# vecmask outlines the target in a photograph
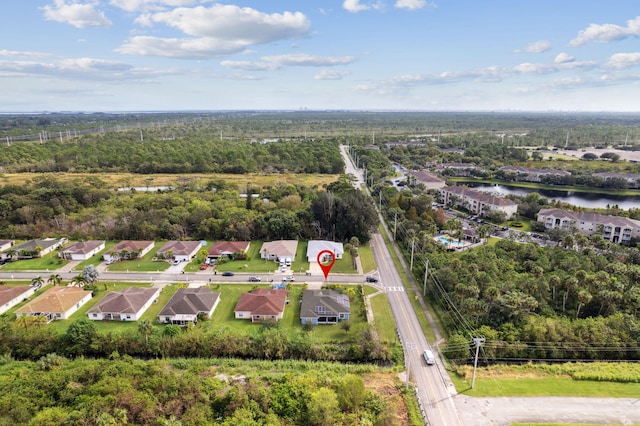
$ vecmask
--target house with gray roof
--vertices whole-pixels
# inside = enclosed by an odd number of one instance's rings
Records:
[[[342,259],[344,252],[344,248],[343,243],[330,241],[326,240],[309,240],[306,255],[309,262],[317,263],[317,258],[319,253],[326,250],[331,251],[334,255],[334,259]]]
[[[66,239],[49,238],[39,239],[30,240],[12,247],[19,259],[26,259],[36,257],[41,257],[46,255],[61,247],[66,241]]]
[[[184,326],[188,323],[196,323],[199,316],[210,318],[220,301],[220,293],[214,292],[210,289],[205,287],[199,287],[197,288],[180,288],[176,292],[165,306],[163,307],[158,316],[159,322],[167,324],[175,324]]]
[[[154,241],[136,241],[124,240],[109,249],[108,252],[103,254],[103,259],[109,263],[118,261],[135,259],[143,256],[153,249],[154,245]]]
[[[88,259],[95,255],[105,248],[105,241],[95,241],[92,240],[88,241],[82,241],[76,242],[60,250],[59,255],[62,258],[68,260],[76,260],[80,261]]]
[[[310,324],[314,325],[325,324],[335,324],[342,320],[346,320],[350,318],[350,302],[348,296],[331,289],[312,290],[308,289],[303,292],[301,303],[301,309],[300,316],[302,324]]]
[[[151,288],[129,287],[119,291],[111,291],[99,302],[88,311],[88,318],[93,320],[137,321],[151,305],[158,299],[160,292],[160,288]]]
[[[604,239],[615,243],[628,244],[633,239],[640,240],[640,221],[624,217],[619,216],[598,214],[589,212],[578,212],[560,209],[550,208],[552,209],[542,209],[538,212],[537,221],[543,223],[546,229],[560,229],[569,230],[574,229],[589,237],[597,234],[601,235]]]

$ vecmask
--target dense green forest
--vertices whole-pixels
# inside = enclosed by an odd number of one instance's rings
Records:
[[[152,192],[118,191],[108,187],[97,177],[86,179],[60,180],[53,174],[45,174],[21,185],[0,185],[0,235],[4,238],[40,238],[46,236],[59,236],[79,240],[97,238],[109,240],[127,239],[142,240],[173,239],[253,240],[329,238],[345,242],[354,237],[365,243],[378,220],[371,200],[361,192],[353,189],[346,176],[324,188],[282,184],[261,188],[238,188],[221,180],[189,181],[175,190]],[[239,196],[244,191],[259,194],[259,198]]]
[[[174,359],[143,361],[114,353],[110,358],[91,360],[85,359],[71,360],[55,353],[50,353],[33,362],[15,361],[9,356],[0,357],[0,423],[40,426],[93,425],[213,425],[229,426],[248,425],[316,425],[320,426],[349,425],[408,425],[403,397],[390,372],[369,365],[349,366],[333,363],[299,362],[290,361],[266,363],[225,359]]]

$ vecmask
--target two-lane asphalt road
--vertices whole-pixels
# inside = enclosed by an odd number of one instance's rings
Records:
[[[430,348],[408,296],[404,289],[401,279],[382,237],[379,233],[375,233],[371,242],[373,252],[378,268],[379,285],[385,290],[396,324],[398,334],[404,347],[406,362],[412,379],[415,385],[418,398],[429,425],[438,426],[452,426],[463,425],[458,416],[457,410],[452,398],[456,390],[443,379],[440,360],[436,359],[436,365],[427,365],[422,356],[423,351]]]

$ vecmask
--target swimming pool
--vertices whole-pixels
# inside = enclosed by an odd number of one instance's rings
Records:
[[[435,238],[435,241],[449,247],[463,247],[467,245],[468,243],[461,241],[455,240],[450,237],[446,236],[439,236]]]

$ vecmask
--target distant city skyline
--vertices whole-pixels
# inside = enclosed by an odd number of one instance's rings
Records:
[[[33,0],[5,2],[0,8],[3,18],[0,52],[0,113],[54,111],[108,111],[289,110],[500,111],[589,111],[638,112],[640,92],[640,9],[630,0],[612,0],[605,2],[564,1],[382,0],[298,1],[120,0]]]

